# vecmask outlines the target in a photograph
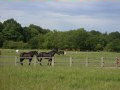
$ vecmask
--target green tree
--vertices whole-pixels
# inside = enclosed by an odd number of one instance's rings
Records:
[[[19,41],[23,40],[23,38],[22,31],[23,33],[21,25],[18,23],[13,19],[9,19],[5,21],[4,22],[3,24],[4,28],[2,32],[4,36],[5,39],[8,40]]]
[[[50,49],[54,47],[55,47],[55,42],[54,41],[55,37],[54,36],[54,32],[50,32],[46,34],[45,37],[44,47],[48,49]],[[57,37],[56,36],[56,38],[57,38]]]
[[[0,31],[1,33],[3,29],[3,25],[0,21]]]
[[[51,30],[45,29],[44,29],[36,25],[32,24],[30,24],[29,27],[24,27],[23,30],[24,42],[27,42],[34,37],[38,36],[40,33],[40,35],[44,35],[50,31]]]
[[[4,40],[5,40],[3,35],[0,31],[0,47],[4,46],[3,45]]]
[[[33,39],[30,39],[28,43],[30,46],[30,48],[35,49],[39,49],[37,48],[41,49],[45,47],[43,46],[44,40],[44,36],[41,34],[37,36],[32,38]]]
[[[31,33],[28,27],[24,27],[23,30],[23,34],[22,34],[24,38],[23,39],[24,42],[27,42],[32,38]]]
[[[97,44],[95,48],[95,51],[102,51],[103,50],[103,46],[101,44]]]
[[[40,28],[42,27],[32,24],[30,24],[29,27],[31,29],[37,30],[40,34],[45,34],[49,32],[51,30]]]
[[[90,33],[90,34],[98,36],[102,34],[103,33],[98,32],[100,31],[91,30]]]
[[[76,47],[81,50],[84,51],[82,50],[86,50],[86,40],[88,39],[89,35],[84,29],[79,29],[78,31],[77,29],[76,36]]]
[[[108,41],[110,42],[116,40],[114,39],[119,39],[120,41],[120,33],[118,32],[111,32],[108,36]]]
[[[111,42],[106,45],[105,50],[110,51],[116,52],[120,52],[120,40],[116,39],[115,40]]]
[[[5,41],[3,44],[3,48],[12,49],[23,49],[27,47],[28,49],[27,44],[28,43],[24,43],[21,41],[17,42],[11,41]]]

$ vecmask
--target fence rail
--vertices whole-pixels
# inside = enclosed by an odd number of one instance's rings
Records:
[[[52,57],[52,66],[58,65],[62,64],[61,65],[65,64],[66,66],[66,64],[70,66],[71,67],[75,65],[84,65],[86,67],[96,66],[101,67],[112,67],[110,66],[115,67],[119,67],[120,63],[120,58],[116,57],[114,58],[110,57],[106,58],[107,57],[103,58],[105,57],[98,58],[94,58],[96,59],[87,57],[83,58],[77,58],[71,57],[67,58],[69,57],[64,57],[63,59],[63,57],[59,59],[58,57]],[[20,58],[26,58],[24,59],[32,58],[32,57],[24,57],[10,56],[0,56],[0,65],[6,65],[10,64],[10,65],[12,64],[17,65],[21,62],[20,61],[19,62]],[[33,57],[33,62],[32,60],[31,64],[32,63],[35,65],[41,63],[37,61],[37,58]],[[42,59],[45,59],[50,57],[42,57]],[[27,62],[22,62],[25,63]]]

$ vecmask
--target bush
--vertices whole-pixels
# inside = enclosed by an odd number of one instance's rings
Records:
[[[103,46],[101,44],[97,44],[95,48],[96,51],[102,51],[103,50]]]
[[[6,48],[13,49],[20,49],[29,48],[27,44],[28,43],[23,43],[22,41],[18,42],[10,41],[5,41],[3,44],[3,48],[4,48],[8,49]]]
[[[43,35],[39,35],[35,37],[34,37],[28,41],[28,43],[31,49],[39,49],[37,48],[41,49],[45,46],[43,46],[44,40],[44,36]]]
[[[120,52],[120,40],[114,40],[114,41],[107,44],[105,48],[106,51],[112,51],[115,52],[113,51]]]

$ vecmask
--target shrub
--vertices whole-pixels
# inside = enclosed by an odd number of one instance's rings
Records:
[[[3,44],[3,48],[16,49],[21,49],[28,48],[27,45],[27,43],[23,43],[22,41],[18,42],[10,41],[5,41]]]

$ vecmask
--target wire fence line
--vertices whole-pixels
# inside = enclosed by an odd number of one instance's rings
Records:
[[[68,57],[61,57],[63,58],[57,57],[52,57],[52,66],[63,65],[61,66],[66,65],[67,65],[71,67],[73,66],[77,66],[82,65],[86,67],[96,67],[94,66],[99,67],[119,67],[120,62],[120,58],[116,57],[107,57],[103,58],[105,57],[97,58],[91,58],[87,57],[83,58],[71,57],[72,56]],[[32,58],[32,57],[26,57],[10,56],[0,56],[0,65],[15,65],[15,66],[19,64],[20,64],[20,58],[24,58],[27,59]],[[35,65],[40,63],[40,61],[39,63],[36,57],[35,58],[34,56],[32,61],[31,63]],[[42,57],[42,59],[45,59],[50,57]],[[43,62],[41,63],[45,63],[47,62]],[[27,62],[22,62],[25,63]]]

